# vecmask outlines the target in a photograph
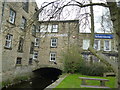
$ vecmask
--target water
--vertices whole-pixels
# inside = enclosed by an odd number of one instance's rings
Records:
[[[19,84],[13,86],[7,87],[9,88],[4,88],[1,90],[14,90],[12,89],[16,90],[20,90],[24,88],[25,89],[36,90],[37,89],[42,90],[48,86],[49,85],[56,81],[59,77],[59,74],[60,76],[62,72],[58,69],[52,68],[43,68],[38,70],[37,70],[33,72],[34,74],[33,78],[28,81],[24,81]]]

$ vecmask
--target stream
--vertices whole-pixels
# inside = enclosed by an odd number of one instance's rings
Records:
[[[43,68],[33,71],[34,75],[33,78],[32,78],[28,81],[24,81],[18,84],[10,86],[6,88],[7,87],[2,88],[2,90],[19,90],[23,89],[36,90],[37,89],[42,90],[46,88],[48,86],[54,82],[58,79],[59,79],[59,77],[62,73],[62,71],[58,69],[52,68]]]

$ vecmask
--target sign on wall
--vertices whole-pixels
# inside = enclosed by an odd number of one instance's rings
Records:
[[[113,39],[113,35],[111,34],[95,34],[95,38],[104,39]]]
[[[52,37],[50,36],[57,37],[67,37],[69,35],[67,34],[48,34],[45,36],[49,36]]]

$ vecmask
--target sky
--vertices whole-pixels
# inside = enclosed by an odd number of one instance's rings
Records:
[[[107,11],[107,9],[100,6],[95,6],[94,9],[94,14],[95,22],[94,20],[95,24],[95,31],[101,33],[101,23],[99,22],[101,17],[103,14],[103,13]],[[38,7],[39,8],[40,8],[43,2],[48,2],[55,1],[57,0],[36,0]],[[75,12],[77,11],[72,11],[72,13],[68,18],[67,16],[67,20],[74,19],[75,17],[73,16],[76,16]],[[91,0],[96,3],[97,2],[105,2],[105,0]],[[89,28],[87,27],[85,31],[90,32]],[[108,29],[108,32],[110,28],[105,28]],[[67,1],[69,0],[65,0]],[[78,1],[79,1],[80,0],[78,0]]]

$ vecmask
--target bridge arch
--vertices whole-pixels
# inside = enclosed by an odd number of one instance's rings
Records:
[[[37,70],[41,68],[50,68],[48,69],[53,68],[58,69],[62,71],[64,71],[64,69],[63,64],[59,65],[46,64],[42,64],[41,66],[41,64],[37,66],[32,69],[33,71]]]
[[[52,67],[41,67],[43,68],[39,68],[33,71],[33,77],[34,77],[32,81],[33,82],[33,86],[35,86],[35,88],[37,83],[35,82],[39,82],[38,83],[42,81],[43,83],[40,84],[42,85],[44,83],[48,83],[51,84],[57,80],[58,78],[59,80],[59,76],[62,74],[62,70]],[[36,86],[38,87],[40,86]]]
[[[40,75],[45,77],[49,77],[53,75],[56,75],[57,76],[62,74],[62,70],[58,69],[59,68],[49,67],[41,67],[35,70],[33,70],[33,73],[37,74],[41,74]]]
[[[56,72],[61,73],[62,75],[62,70],[54,67],[41,67],[35,70],[33,70],[34,73],[38,72],[40,73],[47,72],[49,73],[54,72],[52,73]]]

